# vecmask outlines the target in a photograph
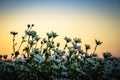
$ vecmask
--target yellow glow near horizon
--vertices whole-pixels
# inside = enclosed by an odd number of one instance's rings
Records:
[[[17,37],[16,38],[16,43],[17,41],[19,46],[21,40],[21,36],[24,35],[24,30],[26,29],[26,25],[29,24],[35,24],[35,26],[33,29],[37,31],[40,37],[44,38],[45,36],[46,38],[46,32],[56,31],[59,36],[56,40],[57,42],[61,42],[62,43],[62,47],[65,42],[63,39],[65,35],[71,38],[77,37],[81,38],[83,43],[81,44],[83,49],[84,49],[84,45],[85,43],[90,44],[92,49],[89,52],[91,53],[93,50],[95,45],[94,40],[94,39],[98,39],[102,41],[103,41],[103,43],[102,45],[98,47],[97,51],[101,57],[101,54],[105,51],[109,51],[113,53],[113,55],[118,57],[118,54],[120,57],[120,48],[119,50],[120,45],[119,40],[120,42],[119,34],[120,34],[119,30],[120,30],[119,24],[120,25],[119,21],[120,21],[115,18],[112,18],[111,15],[99,13],[100,12],[91,12],[82,10],[79,12],[65,11],[63,10],[62,12],[58,10],[52,10],[54,11],[46,10],[38,11],[34,9],[31,11],[32,10],[24,11],[19,11],[3,14],[0,17],[1,17],[0,22],[0,53],[5,54],[10,54],[12,51],[12,35],[9,34],[11,30],[12,31],[17,31],[18,33]]]

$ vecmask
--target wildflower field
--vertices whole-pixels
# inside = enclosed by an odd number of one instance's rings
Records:
[[[7,59],[8,55],[0,55],[0,80],[119,80],[120,78],[120,59],[118,58],[113,58],[111,52],[104,52],[103,54],[103,58],[99,58],[96,52],[98,46],[99,46],[103,43],[99,40],[95,39],[95,45],[93,53],[88,53],[88,50],[92,48],[91,47],[89,44],[85,44],[85,50],[83,50],[82,45],[81,47],[82,42],[80,38],[76,37],[72,39],[68,37],[63,38],[66,42],[64,47],[63,48],[62,50],[60,47],[60,43],[54,41],[55,38],[58,37],[58,34],[54,32],[46,33],[47,37],[48,38],[40,38],[36,31],[32,30],[32,29],[34,26],[34,24],[30,24],[32,25],[27,25],[27,29],[25,31],[25,35],[22,36],[22,40],[18,48],[15,46],[19,44],[16,43],[16,37],[18,33],[19,32],[11,31],[10,34],[13,35],[12,39],[13,43],[12,48],[13,46],[13,51],[11,55],[11,59],[9,60]],[[27,43],[27,45],[20,51],[21,48],[24,43]],[[40,43],[40,46],[36,45]],[[71,46],[68,45],[71,44]]]

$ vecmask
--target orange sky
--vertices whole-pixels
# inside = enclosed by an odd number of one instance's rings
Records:
[[[63,44],[66,42],[63,40],[64,36],[67,36],[72,38],[77,37],[81,38],[82,42],[82,47],[84,50],[84,45],[85,43],[90,44],[92,49],[89,52],[91,53],[93,50],[95,44],[93,39],[97,39],[103,41],[103,45],[99,46],[97,51],[99,55],[100,56],[101,56],[103,52],[109,51],[112,52],[113,56],[115,56],[120,57],[120,40],[119,36],[120,32],[120,17],[119,2],[104,2],[104,0],[99,3],[98,2],[94,2],[94,0],[90,1],[85,1],[71,0],[68,2],[67,0],[63,1],[64,0],[59,1],[51,0],[52,1],[44,0],[37,1],[27,0],[18,2],[14,0],[8,1],[10,0],[0,1],[0,54],[10,54],[12,51],[12,35],[10,35],[10,31],[16,31],[19,33],[16,38],[16,43],[17,41],[19,46],[21,40],[21,37],[24,33],[27,24],[35,24],[35,26],[33,29],[37,31],[40,37],[46,37],[46,32],[50,32],[53,31],[57,32],[59,36],[56,40],[57,42],[61,42]]]

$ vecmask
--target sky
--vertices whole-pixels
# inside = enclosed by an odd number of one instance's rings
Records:
[[[19,45],[21,40],[21,36],[24,35],[24,31],[27,27],[27,24],[34,24],[35,26],[33,29],[37,31],[40,37],[42,38],[46,37],[46,32],[50,32],[52,31],[56,32],[59,36],[60,37],[56,38],[56,42],[61,42],[61,46],[63,46],[65,42],[63,38],[66,36],[73,38],[77,37],[81,38],[82,42],[82,45],[81,43],[83,49],[85,48],[84,45],[86,44],[90,44],[91,46],[91,50],[89,50],[89,53],[93,53],[92,52],[94,48],[95,44],[94,40],[96,39],[100,40],[104,43],[98,47],[97,52],[102,57],[102,53],[108,51],[112,53],[114,57],[120,57],[120,36],[119,38],[120,30],[120,0],[0,0],[0,54],[9,54],[9,56],[12,52],[12,35],[10,35],[10,31],[17,31],[18,33],[17,37],[16,38],[17,45]]]

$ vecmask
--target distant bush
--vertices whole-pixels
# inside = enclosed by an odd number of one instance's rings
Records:
[[[96,52],[97,47],[102,44],[102,42],[98,40],[95,39],[95,47],[93,53],[89,54],[88,51],[91,48],[89,44],[85,44],[85,51],[82,49],[80,44],[82,43],[81,39],[76,37],[77,38],[72,39],[68,37],[65,37],[64,40],[66,41],[65,45],[62,50],[58,47],[60,47],[60,43],[54,42],[54,39],[59,36],[54,32],[53,31],[50,33],[46,33],[47,37],[42,39],[38,36],[36,31],[32,30],[32,27],[34,27],[34,24],[30,25],[27,25],[27,29],[25,30],[25,34],[26,35],[22,36],[22,40],[17,50],[16,51],[16,47],[17,43],[15,42],[15,38],[18,33],[18,32],[13,31],[9,32],[13,35],[13,52],[11,55],[11,60],[8,61],[7,59],[7,55],[0,55],[0,80],[48,80],[46,79],[53,80],[119,80],[120,78],[120,59],[115,58],[111,58],[112,54],[109,52],[104,52],[103,55],[104,58],[99,58]],[[20,49],[23,43],[27,43],[27,44],[21,53],[20,50]],[[40,42],[40,46],[36,45]],[[21,54],[21,58],[17,57]],[[67,46],[70,44],[72,44],[72,46]]]

